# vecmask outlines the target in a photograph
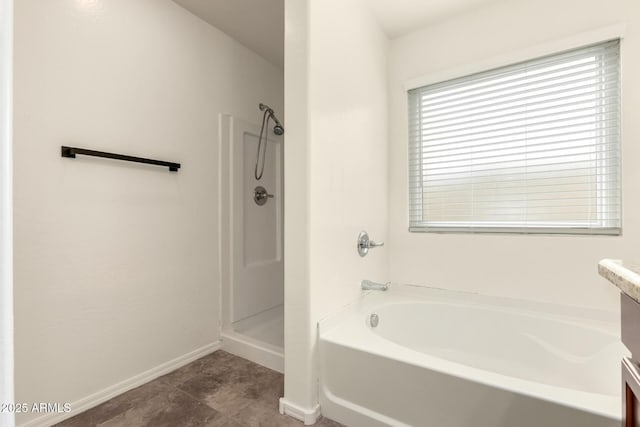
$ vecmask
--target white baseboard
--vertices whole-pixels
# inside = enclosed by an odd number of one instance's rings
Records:
[[[284,397],[279,399],[279,410],[281,414],[290,416],[301,421],[306,425],[313,425],[319,419],[321,414],[320,409],[320,405],[316,404],[313,408],[307,409],[303,408],[292,403],[288,401]]]
[[[221,348],[221,341],[218,340],[176,358],[104,389],[71,403],[72,412],[66,413],[51,413],[37,418],[20,425],[19,427],[47,427],[79,414],[112,398],[155,379],[163,375],[179,368],[197,359],[207,355]]]

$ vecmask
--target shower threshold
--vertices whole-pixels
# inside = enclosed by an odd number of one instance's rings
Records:
[[[222,348],[226,351],[254,362],[279,372],[284,372],[284,308],[282,304],[273,308],[233,323],[222,331]]]

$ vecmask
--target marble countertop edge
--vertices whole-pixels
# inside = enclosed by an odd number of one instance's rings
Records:
[[[640,304],[640,274],[637,273],[638,269],[624,264],[621,260],[603,259],[598,264],[598,273],[626,294]]]

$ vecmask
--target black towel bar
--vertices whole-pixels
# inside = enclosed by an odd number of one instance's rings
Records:
[[[180,163],[176,163],[151,159],[137,157],[98,151],[74,147],[61,146],[61,157],[75,158],[77,154],[84,155],[114,159],[133,162],[169,167],[169,171],[177,172],[181,166]]]

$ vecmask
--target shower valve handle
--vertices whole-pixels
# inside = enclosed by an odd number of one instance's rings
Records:
[[[384,246],[384,242],[377,242],[370,240],[367,231],[362,231],[358,236],[357,244],[357,248],[358,254],[362,257],[366,256],[369,250],[369,249],[377,247]]]
[[[269,194],[265,188],[261,186],[257,186],[254,190],[254,202],[260,206],[264,205],[267,201],[267,199],[271,198],[275,198],[273,194]]]

